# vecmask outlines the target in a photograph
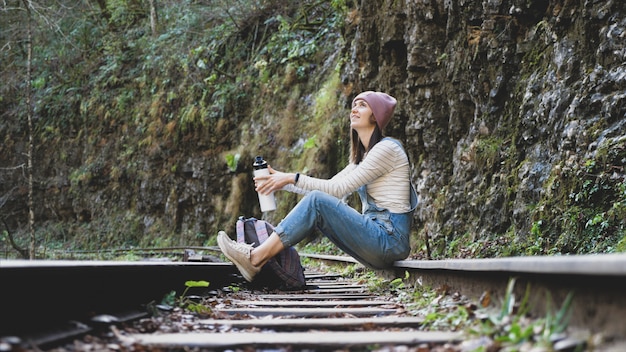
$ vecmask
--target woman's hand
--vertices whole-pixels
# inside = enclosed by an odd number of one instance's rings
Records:
[[[255,190],[259,193],[265,195],[269,194],[275,191],[280,190],[286,185],[295,183],[295,174],[291,173],[287,173],[276,171],[272,167],[268,165],[268,169],[271,175],[258,176],[254,177],[255,186]]]

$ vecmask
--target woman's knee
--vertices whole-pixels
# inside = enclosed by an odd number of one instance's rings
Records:
[[[299,202],[298,206],[304,206],[308,210],[318,209],[320,204],[325,203],[324,198],[328,195],[323,192],[315,190],[310,192]]]
[[[318,190],[314,190],[307,194],[307,195],[304,199],[308,198],[308,202],[309,202],[313,205],[335,206],[341,202],[341,200],[324,192]]]

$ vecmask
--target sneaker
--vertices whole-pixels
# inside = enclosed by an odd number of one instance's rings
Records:
[[[259,272],[262,269],[252,265],[250,259],[250,254],[252,249],[252,245],[237,242],[230,239],[224,231],[219,231],[217,241],[220,248],[224,255],[234,263],[240,272],[248,282],[252,282],[254,278]]]

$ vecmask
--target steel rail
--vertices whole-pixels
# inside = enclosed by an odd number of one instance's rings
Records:
[[[0,282],[2,286],[0,304],[0,336],[19,334],[26,331],[35,331],[46,327],[65,324],[69,320],[82,321],[102,312],[116,312],[133,310],[152,301],[159,301],[167,294],[173,290],[180,292],[185,289],[185,281],[206,280],[216,287],[230,283],[237,272],[231,263],[168,262],[154,261],[112,261],[0,260]]]
[[[533,315],[538,316],[545,316],[551,307],[560,307],[568,294],[573,293],[574,297],[571,307],[570,326],[603,334],[611,338],[626,340],[626,270],[626,254],[608,254],[518,257],[483,259],[407,260],[395,262],[391,269],[378,271],[380,275],[389,278],[409,276],[410,282],[434,288],[444,288],[451,292],[460,292],[476,302],[487,295],[496,302],[503,302],[509,280],[516,279],[515,293],[520,300],[526,293],[526,289],[530,286],[530,300]],[[301,253],[301,256],[332,262],[356,263],[352,257],[322,255]]]

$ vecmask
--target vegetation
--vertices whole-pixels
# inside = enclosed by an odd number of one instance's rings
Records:
[[[498,229],[481,235],[471,232],[456,234],[453,226],[444,225],[442,232],[447,235],[430,238],[431,258],[472,257],[492,257],[538,255],[606,253],[625,252],[626,237],[626,179],[623,173],[626,161],[625,137],[605,138],[591,158],[575,162],[571,160],[558,161],[553,165],[542,166],[550,169],[550,174],[537,188],[536,201],[523,210],[531,220],[529,229],[516,227],[515,221],[511,219],[508,229]],[[501,204],[494,205],[492,210],[513,213],[516,199],[525,196],[519,194],[520,169],[535,167],[536,160],[518,160],[518,154],[509,142],[497,137],[477,138],[462,157],[475,165],[478,174],[488,179],[480,182],[481,194],[479,198],[489,197],[490,193],[506,188]],[[450,189],[446,187],[441,189],[433,205],[442,213],[447,209]],[[426,253],[427,229],[423,230],[416,243],[422,253]],[[482,214],[467,221],[486,222],[489,214]],[[508,178],[503,178],[502,174],[508,174]]]
[[[516,278],[510,278],[501,303],[493,301],[489,292],[485,292],[479,303],[471,301],[457,292],[450,292],[445,286],[434,288],[424,286],[418,281],[412,284],[408,274],[403,278],[398,278],[388,281],[369,273],[355,275],[369,285],[371,290],[382,295],[389,295],[405,305],[409,314],[424,318],[423,328],[428,330],[461,331],[466,335],[463,350],[472,351],[487,351],[496,350],[511,351],[539,349],[548,351],[553,350],[554,343],[563,338],[568,326],[573,293],[568,294],[558,308],[554,308],[551,296],[546,297],[546,316],[532,316],[530,312],[535,309],[529,306],[530,286],[527,287],[521,299],[515,295]],[[588,341],[579,341],[578,350],[582,349]]]
[[[187,295],[188,291],[193,288],[205,288],[209,287],[210,283],[206,281],[201,280],[199,281],[185,281],[185,290],[177,297],[175,291],[172,291],[164,297],[161,303],[163,305],[171,307],[178,307],[189,311],[199,315],[207,315],[212,313],[212,309],[208,306],[202,303],[195,302],[193,298]]]
[[[184,215],[174,207],[170,215],[165,201],[180,202],[181,185],[198,177],[186,170],[185,160],[200,159],[217,176],[228,171],[236,178],[250,170],[247,164],[256,148],[242,149],[244,145],[264,145],[276,135],[279,139],[266,146],[274,166],[305,169],[303,160],[312,160],[327,139],[337,139],[337,123],[320,124],[313,122],[337,106],[338,73],[335,60],[321,66],[341,38],[338,32],[347,8],[343,0],[282,2],[278,1],[201,2],[111,0],[94,2],[48,4],[32,1],[1,6],[4,42],[8,43],[0,53],[2,62],[10,63],[1,72],[5,82],[0,93],[0,108],[4,114],[0,130],[4,139],[3,162],[20,165],[22,157],[10,147],[20,142],[25,132],[25,91],[31,91],[37,119],[34,130],[36,168],[35,181],[36,247],[29,252],[44,253],[48,247],[69,246],[75,249],[100,249],[211,243],[212,235],[242,214],[255,210],[242,199],[251,189],[234,187],[220,199],[210,194],[195,194],[191,197],[209,199],[206,211],[216,219],[207,224],[202,219],[182,225],[182,220],[167,221]],[[32,89],[23,86],[26,60],[19,48],[26,37],[17,19],[24,19],[24,9],[32,10],[34,48]],[[9,247],[9,236],[18,247],[25,245],[24,230],[10,231],[20,225],[12,217],[1,241]],[[292,116],[302,90],[318,92],[318,105],[298,108],[304,116]],[[272,124],[267,115],[283,116],[283,126]],[[281,202],[283,215],[296,199],[292,197]],[[328,79],[309,78],[328,70]],[[2,173],[16,176],[20,169],[6,169]],[[201,183],[215,182],[204,175]],[[46,150],[60,150],[60,154],[48,154]],[[156,211],[150,208],[165,206],[166,210]],[[141,195],[150,186],[148,198]],[[50,201],[51,207],[39,206]],[[333,141],[331,153],[337,152]],[[292,148],[279,150],[278,145]]]

